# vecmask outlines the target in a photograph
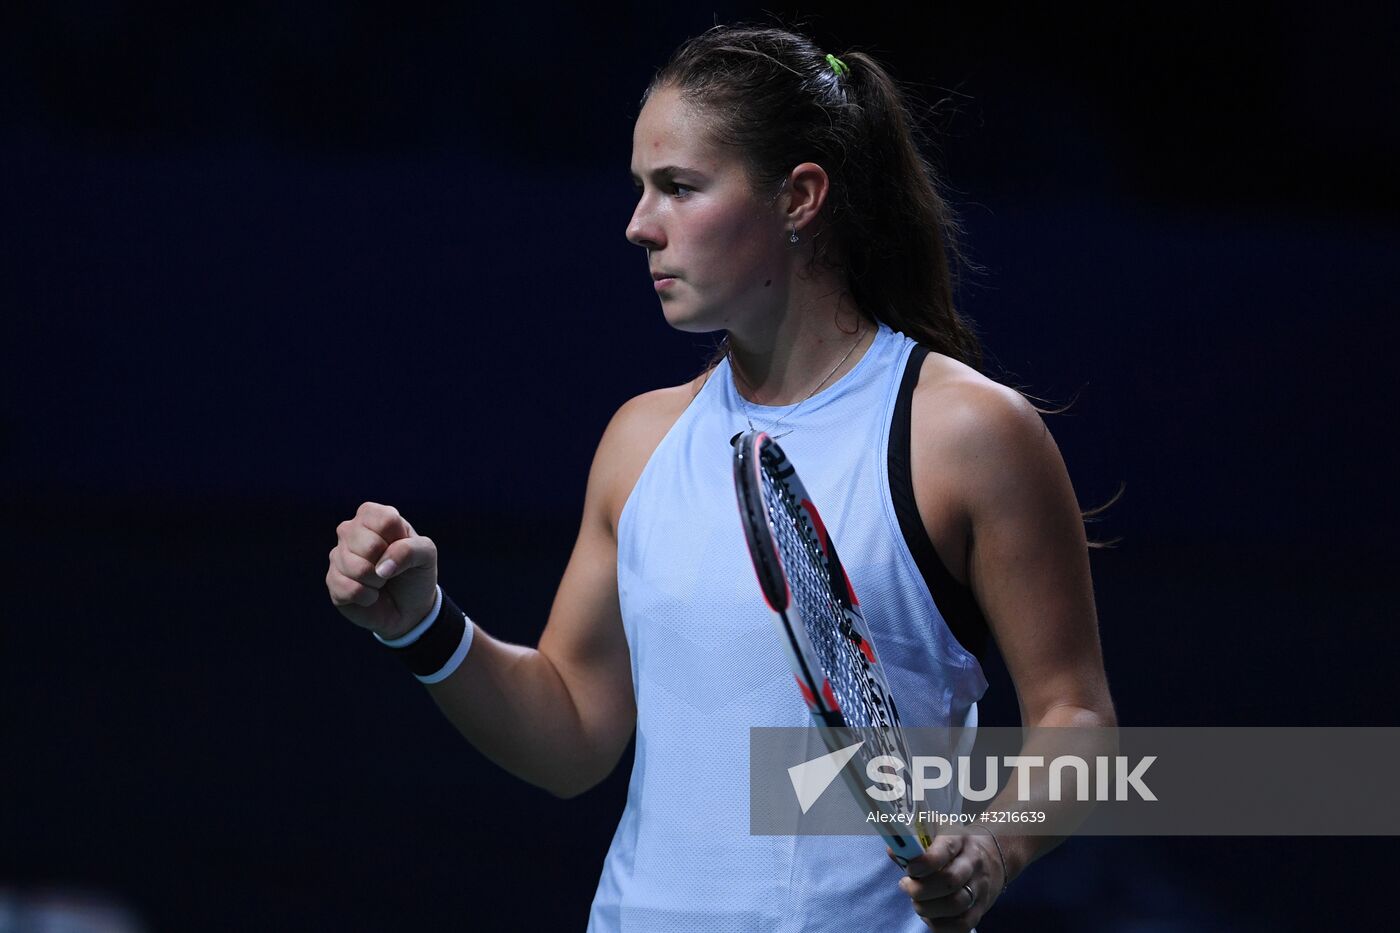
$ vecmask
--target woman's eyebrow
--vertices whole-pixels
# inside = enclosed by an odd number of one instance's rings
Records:
[[[667,165],[654,169],[651,173],[651,177],[655,180],[668,180],[678,174],[687,173],[694,173],[699,174],[697,170],[682,166]],[[640,183],[641,177],[634,171],[630,173],[632,181]]]

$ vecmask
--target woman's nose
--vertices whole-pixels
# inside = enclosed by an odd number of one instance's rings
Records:
[[[645,207],[646,203],[644,198],[638,204],[626,228],[626,238],[633,244],[651,250],[662,248],[664,238],[658,226],[650,217]]]

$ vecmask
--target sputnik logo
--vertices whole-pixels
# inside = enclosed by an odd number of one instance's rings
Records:
[[[865,742],[862,741],[811,760],[788,768],[788,773],[803,814],[807,813],[817,800]]]

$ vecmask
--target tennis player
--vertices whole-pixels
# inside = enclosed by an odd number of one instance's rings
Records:
[[[1064,463],[1037,410],[1018,393],[980,374],[979,340],[954,308],[955,228],[932,171],[917,149],[908,103],[890,76],[866,53],[829,54],[804,36],[773,28],[716,27],[681,46],[647,89],[634,130],[631,173],[639,194],[625,235],[645,253],[645,269],[667,322],[686,333],[726,332],[723,351],[697,379],[636,397],[619,408],[600,441],[587,486],[582,526],[537,648],[505,644],[468,619],[439,588],[436,546],[392,507],[368,502],[339,527],[326,578],[333,604],[406,660],[451,722],[483,753],[513,774],[566,798],[587,790],[613,771],[635,730],[637,740],[628,801],[605,861],[590,917],[590,931],[970,930],[1017,875],[1056,840],[1010,832],[939,835],[905,875],[886,858],[880,837],[755,836],[748,833],[749,728],[808,724],[749,562],[734,500],[730,439],[753,426],[781,439],[838,543],[906,726],[973,726],[986,684],[979,657],[990,634],[1012,675],[1025,725],[1107,726],[1115,721],[1101,656],[1082,517]]]

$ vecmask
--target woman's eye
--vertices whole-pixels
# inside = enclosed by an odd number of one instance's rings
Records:
[[[696,190],[689,186],[672,182],[665,185],[665,189],[673,195],[679,198],[684,198]],[[633,189],[637,197],[641,197],[645,192],[644,186],[634,184]]]

